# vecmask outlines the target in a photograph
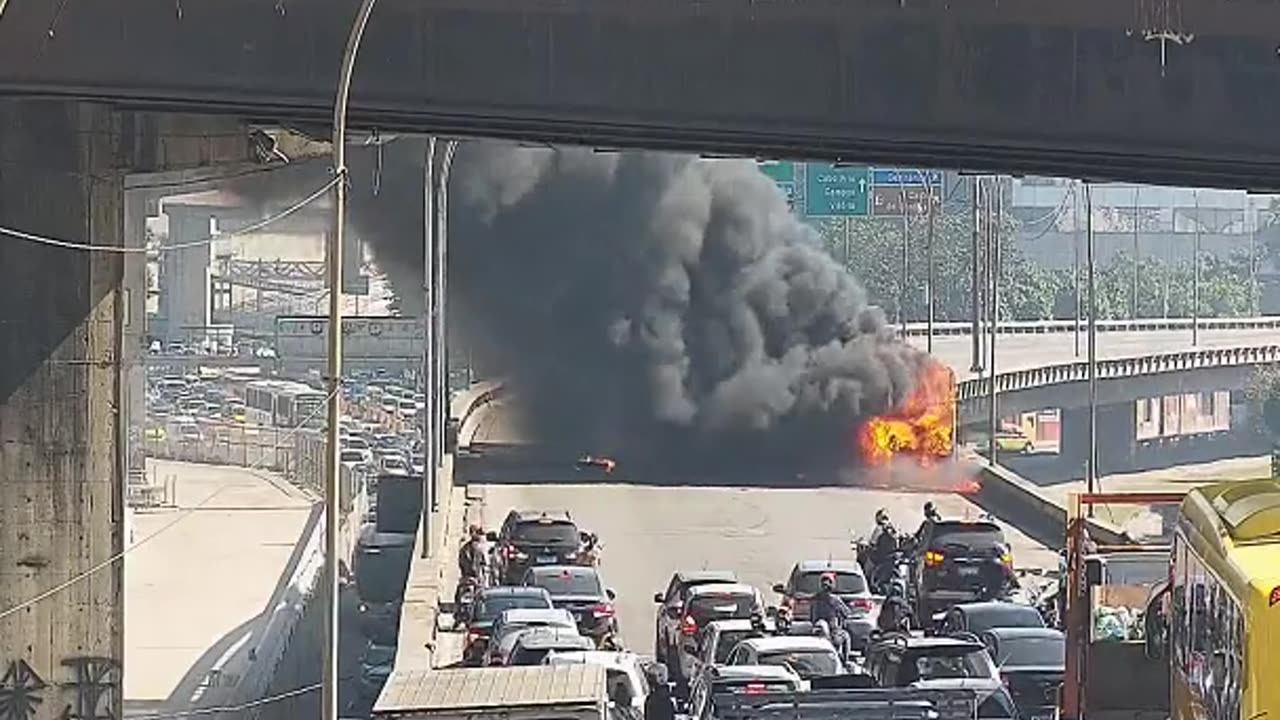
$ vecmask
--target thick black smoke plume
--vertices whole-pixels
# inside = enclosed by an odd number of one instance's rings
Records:
[[[466,143],[459,149],[450,185],[449,281],[451,317],[481,363],[513,380],[529,413],[525,426],[541,440],[587,452],[744,462],[805,459],[852,460],[851,434],[861,420],[891,407],[908,393],[925,356],[896,339],[856,281],[819,248],[815,233],[791,214],[779,189],[749,161],[712,161],[660,153],[597,153],[590,150],[533,148],[497,143]],[[420,307],[422,292],[422,145],[402,140],[377,153],[357,153],[352,165],[353,221],[410,309]]]

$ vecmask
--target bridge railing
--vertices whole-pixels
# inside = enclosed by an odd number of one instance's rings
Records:
[[[1097,323],[1097,332],[1120,332],[1191,331],[1193,323],[1192,318],[1163,318],[1165,319],[1102,320]],[[1231,318],[1202,318],[1198,321],[1200,329],[1206,331],[1254,330],[1280,330],[1280,316],[1265,317]],[[1042,321],[1026,321],[1002,322],[999,327],[999,334],[1056,334],[1073,332],[1076,325],[1073,320],[1046,320]],[[939,322],[934,324],[933,335],[938,336],[971,336],[972,326],[970,322]],[[922,322],[907,324],[902,334],[909,337],[924,337],[927,333],[927,324]],[[1081,333],[1085,332],[1085,325],[1081,323]]]
[[[1280,363],[1280,345],[1270,345],[1194,350],[1097,361],[1097,377],[1101,380],[1131,378],[1145,375],[1203,369]],[[1084,362],[1070,362],[996,374],[996,387],[998,394],[1063,383],[1088,381],[1088,364]],[[974,378],[957,383],[957,399],[961,402],[985,398],[989,394],[990,378]]]

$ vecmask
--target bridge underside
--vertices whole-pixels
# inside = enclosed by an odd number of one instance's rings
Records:
[[[354,91],[354,119],[366,128],[725,153],[911,163],[1121,179],[1280,188],[1280,95],[1270,91],[1280,79],[1273,34],[1280,25],[1280,4],[1185,0],[1174,5],[1100,0],[1047,4],[1039,0],[901,0],[705,0],[701,2],[610,0],[381,0],[365,39]],[[106,99],[124,104],[232,114],[254,120],[326,127],[334,94],[336,70],[357,0],[137,0],[126,5],[12,0],[0,29],[0,94]]]

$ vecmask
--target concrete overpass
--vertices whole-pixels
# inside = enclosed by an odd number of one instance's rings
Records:
[[[1048,9],[1038,0],[1007,0],[957,4],[936,0],[886,3],[869,0],[750,1],[529,0],[518,5],[492,0],[382,0],[374,12],[354,86],[354,121],[364,128],[766,156],[800,156],[1220,186],[1280,187],[1279,101],[1256,90],[1280,80],[1272,33],[1280,14],[1272,4],[1186,0],[1173,15],[1150,6],[1083,0]],[[96,100],[131,109],[159,108],[225,114],[262,122],[328,126],[340,59],[357,0],[182,0],[144,0],[127,5],[12,0],[0,28],[0,96]]]

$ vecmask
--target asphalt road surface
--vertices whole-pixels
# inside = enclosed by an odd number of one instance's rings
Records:
[[[544,462],[537,482],[521,483],[517,467],[506,466],[500,474],[491,474],[483,456],[458,465],[458,479],[483,487],[485,526],[495,528],[511,508],[567,510],[583,528],[598,532],[603,542],[602,574],[608,586],[616,590],[621,630],[627,645],[641,652],[652,652],[654,625],[654,593],[663,589],[672,573],[682,569],[721,568],[734,570],[742,580],[758,586],[770,604],[779,600],[768,588],[784,579],[794,563],[803,559],[852,558],[851,533],[869,534],[876,508],[885,507],[898,527],[914,531],[922,518],[922,503],[932,499],[945,517],[978,517],[982,510],[958,494],[943,492],[899,492],[853,488],[703,487],[664,484],[660,478],[641,478],[624,484],[598,473],[575,472],[573,458],[565,458],[560,475],[550,477]],[[520,444],[520,435],[507,408],[498,403],[481,422],[477,442]],[[1016,530],[1008,529],[1018,567],[1050,567],[1056,564],[1056,555]]]

